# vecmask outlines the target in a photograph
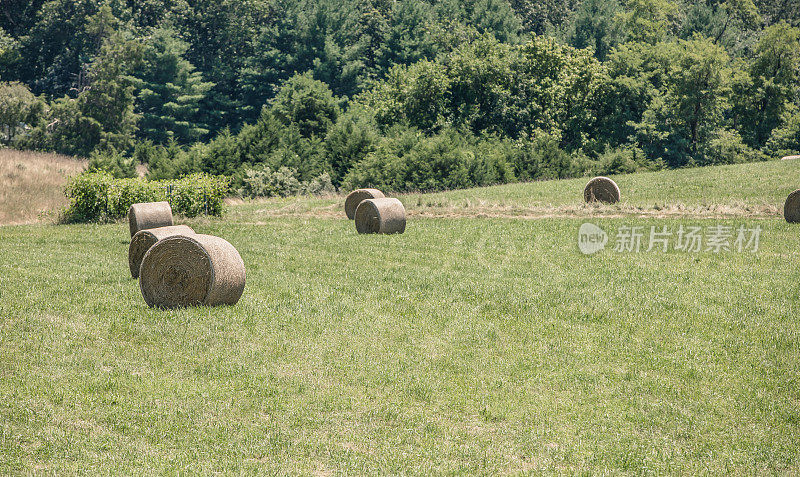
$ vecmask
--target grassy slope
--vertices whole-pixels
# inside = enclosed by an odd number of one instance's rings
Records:
[[[32,223],[38,221],[42,214],[56,214],[59,209],[68,204],[63,192],[67,176],[78,173],[86,168],[86,162],[65,156],[19,151],[8,149],[0,149],[0,225]]]
[[[556,471],[798,473],[800,432],[800,303],[798,229],[777,218],[758,220],[764,229],[759,254],[661,253],[579,255],[575,243],[579,218],[536,220],[413,217],[404,236],[357,236],[350,221],[319,219],[340,199],[255,202],[234,208],[226,219],[189,221],[199,232],[220,235],[238,247],[247,266],[248,284],[241,302],[233,307],[161,311],[147,309],[127,269],[126,225],[0,227],[0,461],[0,474],[17,471],[202,472],[394,473]],[[710,170],[709,193],[687,192],[676,201],[701,205],[706,194],[725,206],[780,202],[797,174],[769,163]],[[458,216],[461,200],[514,201],[525,206],[579,192],[583,181],[566,181],[404,197],[410,209],[415,201],[450,201],[441,208]],[[611,230],[619,225],[740,224],[746,219],[624,217],[595,220]],[[635,176],[618,178],[624,189],[662,190]],[[750,181],[750,188],[735,186],[743,169],[758,173],[757,165],[770,172]],[[273,218],[279,208],[302,216]]]
[[[800,161],[773,161],[768,162],[613,176],[624,194],[621,204],[609,207],[583,205],[582,192],[587,179],[578,179],[514,184],[429,194],[403,194],[398,196],[405,204],[410,214],[426,216],[573,217],[635,215],[659,216],[732,217],[781,217],[783,202],[790,192],[800,187]],[[293,198],[244,203],[232,211],[237,220],[250,221],[268,217],[305,215],[338,217],[344,198],[314,199],[299,201]]]

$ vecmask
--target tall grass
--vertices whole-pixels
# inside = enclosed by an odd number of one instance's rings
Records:
[[[0,225],[34,223],[44,215],[54,215],[62,207],[68,205],[63,190],[67,177],[78,173],[85,169],[86,161],[61,155],[12,150],[13,149],[0,149]]]

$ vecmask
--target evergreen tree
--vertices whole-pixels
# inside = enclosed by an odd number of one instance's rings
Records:
[[[603,62],[612,49],[623,40],[623,31],[617,18],[622,7],[617,0],[586,0],[578,9],[571,21],[566,34],[567,43],[576,48],[591,48],[594,52],[595,57]]]
[[[51,136],[52,147],[58,152],[88,157],[96,148],[126,151],[132,147],[138,117],[134,112],[134,93],[133,78],[129,75],[131,71],[136,69],[141,57],[140,48],[138,44],[121,33],[114,33],[102,46],[100,54],[92,63],[88,69],[88,84],[74,100],[66,96],[55,102],[52,109]]]
[[[800,28],[792,27],[784,21],[766,28],[755,49],[756,56],[748,69],[749,77],[736,85],[735,104],[734,111],[736,122],[742,131],[745,140],[750,146],[758,148],[763,147],[774,129],[780,124],[785,112],[793,105],[800,104]]]
[[[173,139],[182,145],[199,140],[208,133],[208,129],[201,121],[201,104],[213,84],[203,81],[202,74],[196,71],[193,65],[184,58],[189,45],[177,38],[172,30],[160,28],[154,31],[143,47],[141,67],[133,73],[136,90],[136,112],[142,116],[139,122],[139,137],[148,138],[158,144],[165,144]]]

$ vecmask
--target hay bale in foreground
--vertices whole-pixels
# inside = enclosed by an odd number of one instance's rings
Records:
[[[348,219],[354,219],[357,207],[363,200],[370,199],[384,198],[385,196],[380,190],[376,189],[367,188],[365,189],[357,189],[353,191],[346,197],[345,204],[345,212]]]
[[[245,266],[237,250],[228,242],[221,238],[208,235],[196,234],[189,236],[179,235],[165,238],[159,241],[148,250],[143,259],[140,269],[140,289],[147,304],[152,307],[171,308],[199,305],[232,305],[238,302],[243,292],[245,284]]]
[[[128,215],[129,225],[131,237],[133,237],[138,231],[148,229],[173,225],[172,211],[168,202],[151,202],[149,203],[137,203],[132,205],[129,210]]]
[[[792,223],[800,223],[800,189],[798,189],[788,195],[784,205],[784,217],[787,222]]]
[[[358,233],[365,234],[377,233],[386,234],[403,233],[406,225],[406,215],[404,206],[398,199],[392,198],[380,198],[376,199],[368,199],[361,202],[358,206],[355,213],[355,222]]]
[[[610,204],[618,202],[621,198],[621,193],[619,188],[615,182],[611,179],[606,177],[595,177],[588,182],[584,190],[584,198],[586,202],[593,202],[597,201]]]
[[[128,255],[130,271],[133,278],[138,278],[140,265],[145,254],[154,244],[160,240],[171,236],[180,235],[194,235],[195,233],[193,229],[185,225],[176,225],[172,226],[160,227],[151,229],[141,230],[134,235],[129,246],[129,255]]]

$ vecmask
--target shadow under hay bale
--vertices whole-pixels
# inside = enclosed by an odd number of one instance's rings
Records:
[[[150,229],[159,227],[172,226],[173,222],[172,210],[168,202],[152,202],[148,203],[137,203],[132,205],[129,209],[128,216],[131,238],[140,230]]]
[[[367,188],[365,189],[357,189],[353,191],[346,197],[345,204],[345,212],[348,219],[354,219],[357,207],[363,200],[370,199],[384,198],[385,196],[380,190],[376,189]]]
[[[380,198],[376,199],[368,199],[361,202],[355,212],[355,223],[358,233],[363,234],[388,234],[403,233],[406,226],[406,215],[404,206],[398,199],[392,198]]]
[[[237,250],[228,242],[221,238],[208,235],[196,234],[191,236],[175,236],[164,238],[151,247],[144,256],[140,269],[140,288],[146,303],[151,307],[172,308],[200,305],[214,306],[221,305],[233,305],[239,301],[245,286],[245,266]]]
[[[194,235],[195,233],[193,229],[185,225],[176,225],[143,230],[136,233],[131,240],[129,247],[129,252],[128,257],[131,274],[133,278],[138,278],[140,266],[143,258],[146,253],[154,244],[160,240],[171,236],[180,235]]]
[[[800,223],[800,189],[798,189],[788,195],[784,205],[784,216],[785,220],[789,223]]]
[[[611,204],[621,201],[621,193],[619,188],[615,182],[611,179],[606,177],[595,177],[588,182],[584,190],[584,199],[586,203],[597,202],[601,202]]]

